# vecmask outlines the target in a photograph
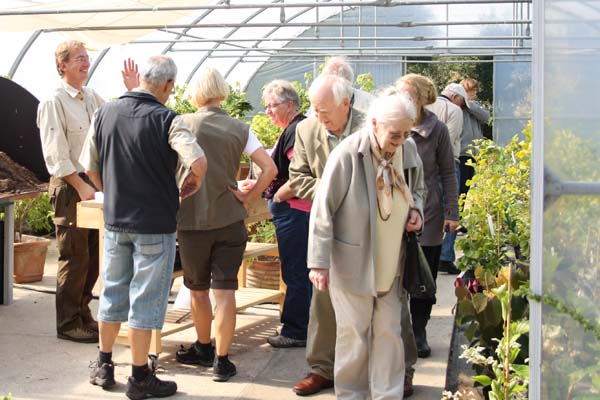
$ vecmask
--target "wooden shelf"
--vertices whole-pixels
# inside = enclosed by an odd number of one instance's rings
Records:
[[[253,288],[246,288],[246,271],[248,266],[246,260],[262,255],[279,256],[277,244],[248,242],[244,254],[244,260],[238,273],[239,289],[235,292],[237,312],[242,311],[247,308],[263,303],[279,303],[281,311],[285,295],[285,286],[280,276],[280,289],[276,290]],[[165,317],[165,322],[162,330],[153,330],[150,351],[154,354],[159,354],[162,350],[161,338],[192,327],[193,323],[190,310],[174,309],[169,309]],[[78,227],[90,229],[98,229],[100,238],[99,248],[100,254],[100,265],[102,265],[102,259],[104,235],[103,206],[102,202],[93,200],[78,202],[77,207],[77,223]],[[264,199],[257,199],[249,206],[249,217],[244,221],[248,223],[269,219],[271,215]],[[128,345],[127,324],[122,324],[116,343]],[[183,275],[182,269],[173,272],[173,279]]]

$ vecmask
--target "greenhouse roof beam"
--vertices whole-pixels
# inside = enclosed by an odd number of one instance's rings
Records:
[[[394,23],[346,23],[342,24],[338,23],[312,23],[308,22],[296,23],[213,23],[187,24],[158,25],[114,26],[87,26],[44,29],[43,32],[93,31],[98,30],[132,30],[139,29],[143,30],[154,29],[174,29],[197,28],[256,28],[275,27],[279,28],[286,27],[331,27],[335,28],[340,27],[366,27],[389,28],[409,28],[427,26],[439,26],[478,25],[500,25],[523,24],[530,24],[532,20],[499,20],[497,21],[462,21],[414,22],[410,21]]]
[[[353,63],[361,64],[376,63],[386,64],[409,63],[423,64],[466,63],[476,64],[485,63],[511,63],[515,62],[520,63],[531,63],[531,59],[523,58],[512,60],[498,60],[494,59],[486,60],[467,60],[463,59],[449,60],[430,60],[406,59],[406,55],[402,56],[392,56],[392,58],[383,60],[381,59],[371,59],[347,57]],[[298,59],[290,58],[286,58],[287,56],[276,57],[278,62],[290,62],[305,63],[307,62],[306,58]],[[316,62],[321,62],[323,61],[322,57],[313,57]],[[214,58],[232,58],[235,56],[217,56]],[[255,60],[246,61],[242,60],[241,62],[250,62],[255,63],[259,61]],[[531,54],[523,54],[522,56],[532,57]],[[506,56],[513,56],[513,54],[511,53]],[[452,56],[459,56],[461,55],[456,55],[452,54]],[[414,56],[414,54],[410,54],[410,56]],[[487,54],[483,56],[490,56]],[[467,56],[473,56],[471,54]]]
[[[195,52],[210,51],[211,53],[224,52],[237,52],[241,51],[260,52],[267,52],[269,51],[281,53],[296,52],[300,53],[317,52],[333,52],[360,51],[364,54],[368,54],[372,51],[384,50],[388,51],[401,50],[420,50],[424,51],[447,50],[476,50],[480,49],[501,50],[530,50],[532,46],[518,46],[418,46],[396,46],[392,47],[380,46],[375,46],[367,48],[361,47],[347,47],[341,48],[321,47],[299,48],[290,47],[274,48],[238,48],[190,49],[172,49],[171,52]]]
[[[37,30],[31,35],[27,41],[23,46],[14,61],[8,73],[8,78],[12,79],[24,57],[33,44],[35,42],[42,32],[41,30]]]
[[[184,31],[178,34],[174,42],[167,45],[164,50],[163,48],[162,54],[164,54],[168,53],[174,44],[176,40],[183,36],[187,36],[189,31],[193,28],[192,27],[188,27],[183,30]],[[206,10],[199,16],[193,21],[194,26],[205,18],[213,12],[213,10]],[[218,4],[222,3],[225,0],[219,0]],[[169,28],[161,28],[161,30],[165,31]]]
[[[497,56],[524,57],[532,57],[530,52],[517,54],[510,52],[501,53],[495,52],[452,53],[421,53],[407,52],[401,53],[399,52],[387,55],[377,54],[352,54],[344,53],[343,55],[349,59],[353,59],[353,57],[364,57],[364,56],[377,58],[382,57],[390,58],[397,57],[466,57]],[[265,55],[257,54],[253,55],[249,54],[242,57],[252,59],[250,62],[259,62],[263,60],[256,59],[283,58],[291,59],[296,58],[323,60],[323,58],[332,55],[331,54],[324,53],[319,54],[281,54]],[[214,55],[213,58],[240,58],[240,55]],[[443,63],[447,61],[441,59],[438,63]],[[468,62],[468,60],[463,60],[464,62]]]
[[[192,43],[226,43],[233,46],[234,42],[254,42],[258,41],[271,42],[277,42],[281,41],[290,42],[300,42],[305,41],[309,42],[320,41],[345,40],[357,40],[398,41],[419,41],[474,40],[478,41],[483,40],[513,40],[517,39],[532,40],[531,36],[464,36],[460,37],[440,36],[434,36],[380,37],[339,36],[337,37],[284,37],[274,38],[269,37],[257,38],[229,38],[225,39],[205,38],[193,38],[189,40],[140,40],[132,41],[131,44],[142,44],[175,43],[179,44]]]
[[[204,62],[207,59],[212,55],[212,50],[216,49],[221,44],[215,44],[211,51],[210,51],[200,59],[200,60],[192,69],[185,81],[186,86],[189,83],[194,75]],[[225,38],[228,38],[236,32],[251,20],[264,12],[267,8],[263,8],[256,11],[249,16],[243,20],[239,27],[233,29],[225,35]],[[230,0],[225,0],[228,5]],[[276,2],[281,0],[273,0]],[[173,51],[172,49],[169,51]]]
[[[316,2],[268,3],[236,4],[229,3],[210,5],[184,6],[148,7],[106,8],[89,8],[58,10],[16,10],[0,11],[0,16],[46,15],[71,14],[121,13],[128,12],[150,12],[154,13],[164,11],[184,11],[207,10],[234,9],[263,8],[294,8],[317,7],[348,7],[363,6],[386,7],[430,5],[496,4],[531,3],[533,0],[419,0],[397,1],[384,1],[361,1],[345,2],[341,1],[331,2]]]

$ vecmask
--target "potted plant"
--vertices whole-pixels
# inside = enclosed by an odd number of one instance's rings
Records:
[[[16,283],[24,283],[40,281],[43,277],[45,261],[48,248],[51,242],[49,239],[36,236],[23,234],[24,231],[35,233],[44,232],[48,233],[52,230],[51,219],[52,221],[53,211],[47,193],[43,193],[34,198],[15,201],[15,213],[14,268],[14,279]]]
[[[281,266],[279,257],[262,255],[254,258],[248,261],[248,266],[246,278],[248,287],[252,287],[276,290],[279,290],[280,272]],[[268,243],[277,243],[276,239],[275,226],[271,220],[265,220],[249,225],[249,238],[251,242]]]

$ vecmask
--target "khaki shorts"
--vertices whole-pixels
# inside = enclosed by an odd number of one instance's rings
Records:
[[[178,231],[177,235],[184,274],[184,285],[191,290],[225,289],[232,290],[238,290],[237,275],[242,262],[247,240],[247,233],[243,220],[224,227],[211,230]]]

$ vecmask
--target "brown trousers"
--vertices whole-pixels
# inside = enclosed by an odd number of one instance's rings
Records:
[[[52,177],[50,181],[49,190],[50,199],[55,211],[55,219],[57,244],[59,252],[56,295],[56,309],[57,331],[62,333],[81,326],[94,319],[89,306],[93,296],[92,291],[99,275],[99,240],[98,231],[78,228],[76,224],[76,204],[80,200],[76,190],[61,179]]]

